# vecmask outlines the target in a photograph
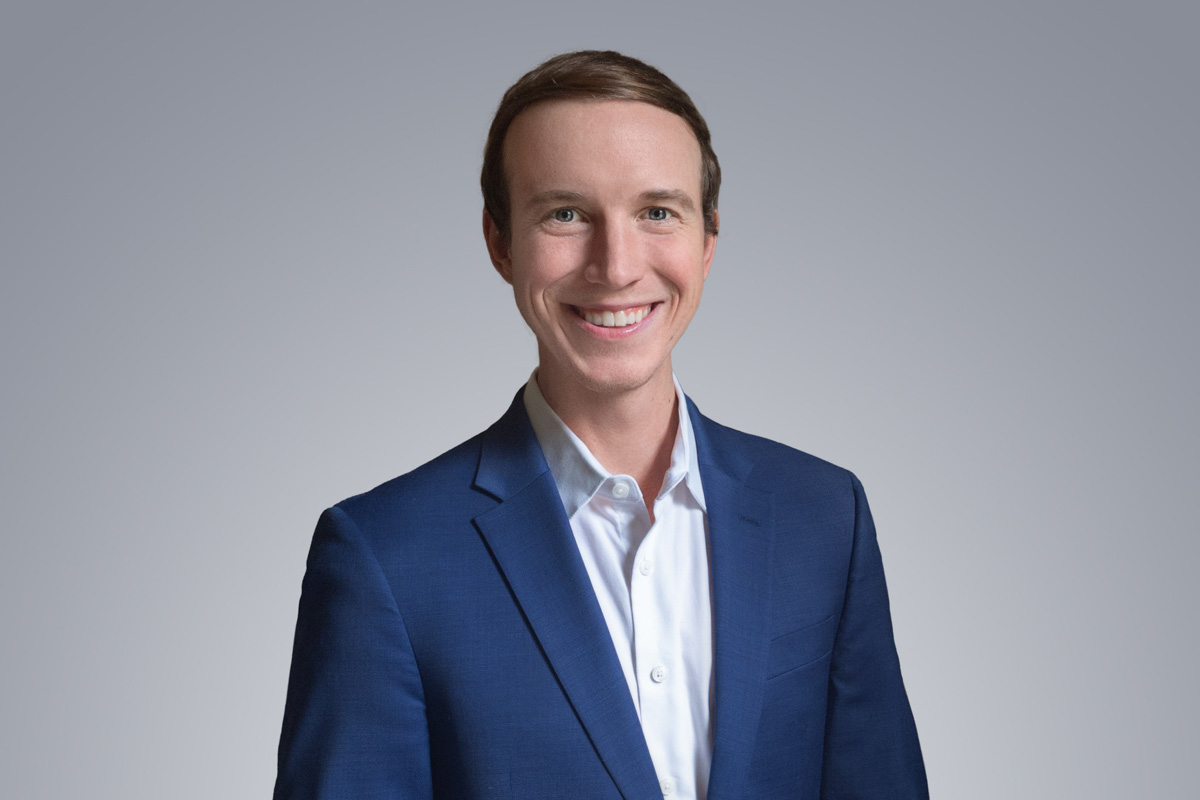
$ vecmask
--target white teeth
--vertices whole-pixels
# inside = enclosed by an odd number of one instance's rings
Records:
[[[636,308],[621,310],[615,312],[609,311],[582,311],[581,314],[586,321],[594,325],[604,327],[626,327],[640,322],[650,313],[650,305]]]

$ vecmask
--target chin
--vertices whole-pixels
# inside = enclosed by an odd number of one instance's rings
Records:
[[[660,369],[623,364],[607,367],[586,367],[576,371],[576,380],[586,389],[597,394],[618,394],[638,389],[650,382],[660,373]],[[669,374],[669,367],[665,368]]]

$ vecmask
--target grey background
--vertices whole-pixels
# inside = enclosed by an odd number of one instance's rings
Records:
[[[300,581],[312,526],[323,507],[415,466],[491,423],[535,364],[534,346],[481,244],[477,174],[486,125],[504,87],[543,57],[571,48],[615,47],[662,67],[690,92],[710,122],[725,173],[720,244],[702,308],[675,359],[681,382],[710,417],[801,447],[857,471],[868,488],[885,552],[901,656],[935,795],[942,798],[1194,798],[1196,737],[1197,386],[1198,22],[1196,3],[507,3],[503,4],[8,2],[0,13],[0,186],[3,556],[0,560],[0,792],[8,797],[201,798],[269,795]]]

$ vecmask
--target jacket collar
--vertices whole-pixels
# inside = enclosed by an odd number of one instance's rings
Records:
[[[474,523],[490,549],[575,712],[612,779],[626,800],[660,796],[656,775],[615,649],[570,529],[564,509],[518,392],[506,415],[483,434],[475,486],[501,502],[474,519]]]
[[[687,401],[697,441],[697,451],[707,496],[714,626],[714,666],[715,700],[713,712],[714,740],[707,799],[742,798],[755,744],[767,678],[773,542],[775,537],[773,493],[755,486],[755,464],[745,449],[746,437],[703,417],[693,402]]]
[[[659,796],[657,778],[615,650],[570,529],[562,501],[525,410],[522,389],[503,417],[482,435],[474,486],[499,502],[473,521],[493,554],[578,717],[616,785],[626,799]],[[690,400],[686,402],[695,438],[695,456],[702,474],[709,524],[714,625],[714,744],[708,798],[738,797],[750,765],[764,694],[769,643],[770,569],[774,530],[772,494],[752,486],[754,463],[744,451],[742,437],[704,418]]]

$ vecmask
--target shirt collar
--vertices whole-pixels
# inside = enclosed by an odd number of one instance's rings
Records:
[[[555,482],[568,518],[589,502],[591,498],[612,475],[604,468],[587,447],[548,405],[536,382],[536,368],[525,385],[523,402],[533,428]],[[668,492],[682,480],[701,509],[706,510],[693,430],[685,396],[676,378],[672,375],[677,401],[679,422],[670,465],[664,478],[662,492]]]

